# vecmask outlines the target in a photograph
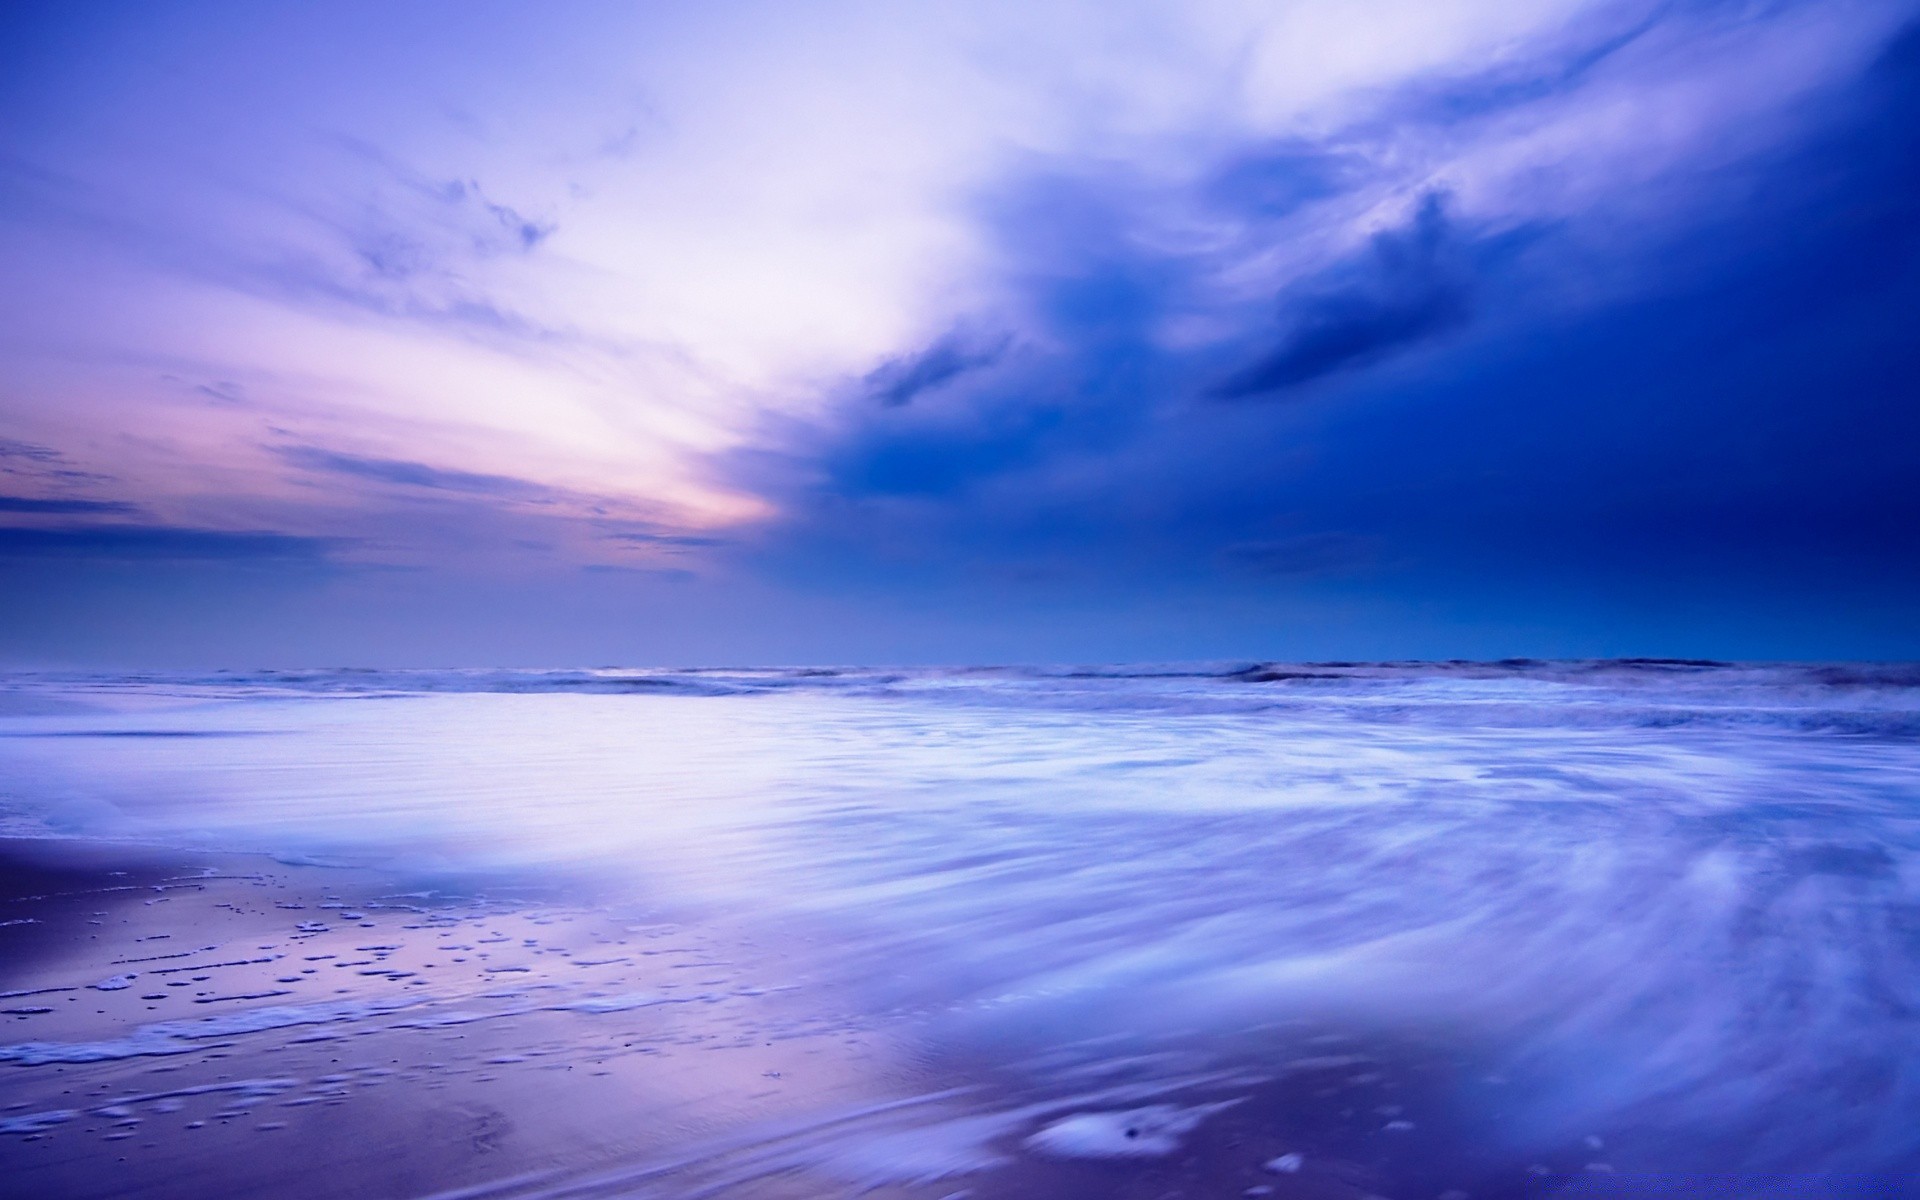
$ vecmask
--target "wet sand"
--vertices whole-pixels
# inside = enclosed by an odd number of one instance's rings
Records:
[[[1054,1074],[1074,1081],[1066,1095],[1045,1094],[991,1062],[954,1060],[909,1036],[921,1014],[858,1014],[806,973],[806,955],[640,914],[615,914],[507,885],[478,890],[365,870],[82,842],[0,842],[0,1069],[0,1196],[581,1197],[636,1195],[1135,1197],[1242,1195],[1338,1200],[1405,1183],[1434,1136],[1396,1118],[1406,1089],[1430,1089],[1447,1065],[1401,1048],[1392,1079],[1368,1055],[1326,1045],[1273,1071],[1196,1069],[1178,1091],[1131,1081],[1125,1058],[1096,1045]]]
[[[1205,1038],[1153,1048],[1107,1036],[1029,1041],[976,1010],[876,1010],[813,972],[807,932],[755,941],[716,918],[698,923],[606,907],[512,880],[462,883],[274,859],[53,840],[0,841],[0,1197],[434,1197],[440,1200],[871,1196],[887,1200],[1233,1197],[1322,1200],[1691,1194],[1684,1181],[1615,1176],[1599,1135],[1518,1157],[1492,1149],[1514,1111],[1456,1044],[1298,1019],[1219,1045]],[[1884,1180],[1784,1193],[1799,1196],[1894,1196]]]
[[[9,1196],[424,1196],[466,1186],[668,1156],[732,1131],[860,1098],[885,1074],[872,1049],[813,1019],[757,974],[747,946],[719,947],[699,931],[623,920],[547,900],[413,887],[375,872],[73,843],[14,841],[0,850],[0,1029],[1,1194]]]

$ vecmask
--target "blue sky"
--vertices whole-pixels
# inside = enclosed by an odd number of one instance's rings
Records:
[[[1879,3],[1225,3],[1180,4],[10,5],[0,23],[0,479],[0,656],[15,663],[417,663],[925,661],[1651,654],[1765,657],[1920,657],[1920,5]]]

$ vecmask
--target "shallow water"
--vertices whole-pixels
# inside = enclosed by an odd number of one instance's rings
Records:
[[[1247,1153],[1262,1129],[1307,1165],[1253,1176],[1284,1188],[1328,1158],[1372,1164],[1369,1186],[1428,1197],[1470,1178],[1469,1194],[1696,1194],[1709,1174],[1726,1195],[1907,1195],[1920,1166],[1920,669],[1651,663],[1518,663],[1059,671],[318,672],[175,676],[14,675],[0,692],[0,832],[271,854],[288,863],[352,864],[442,886],[535,888],[582,911],[647,914],[783,950],[756,987],[817,989],[841,1026],[885,1036],[922,1091],[803,1140],[764,1145],[699,1188],[806,1167],[863,1187],[941,1182],[987,1195],[1070,1194],[1072,1164]],[[615,1162],[572,1194],[624,1194],[641,1186]]]

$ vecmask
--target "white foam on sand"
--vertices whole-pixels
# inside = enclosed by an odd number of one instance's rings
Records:
[[[1078,1113],[1055,1121],[1027,1138],[1027,1146],[1055,1156],[1075,1158],[1118,1158],[1163,1157],[1179,1150],[1185,1137],[1213,1114],[1235,1105],[1238,1099],[1189,1107],[1154,1105],[1118,1111]]]
[[[922,1123],[881,1131],[862,1131],[854,1136],[828,1140],[795,1153],[792,1161],[864,1188],[923,1185],[984,1171],[1007,1162],[1006,1157],[993,1149],[992,1142],[1015,1128],[1022,1116],[1018,1113],[993,1113]]]
[[[335,1002],[301,1006],[271,1006],[196,1020],[161,1022],[138,1027],[125,1037],[93,1042],[26,1042],[0,1045],[0,1061],[30,1066],[57,1063],[90,1063],[146,1056],[161,1056],[191,1052],[208,1040],[299,1026],[354,1021],[403,1009],[428,1001],[425,997],[407,997],[390,999]]]

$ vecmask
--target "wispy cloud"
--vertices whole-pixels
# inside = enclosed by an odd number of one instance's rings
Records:
[[[50,488],[65,488],[109,482],[110,476],[83,468],[61,451],[44,445],[0,437],[0,477],[9,478],[26,485]]]
[[[505,476],[441,468],[406,460],[359,456],[307,445],[273,446],[273,452],[285,461],[304,470],[333,474],[381,484],[533,502],[552,502],[558,494],[554,489],[531,481]]]
[[[237,532],[159,525],[110,524],[71,529],[53,529],[0,527],[0,558],[56,558],[119,561],[219,562],[224,561],[322,561],[337,544],[334,540],[267,532]]]
[[[621,531],[602,534],[606,540],[644,546],[655,546],[685,548],[704,548],[725,545],[726,539],[708,536],[659,532]]]
[[[139,511],[137,507],[122,501],[28,497],[0,495],[0,513],[46,514],[51,515],[130,515]]]
[[[48,465],[60,462],[65,457],[53,448],[15,440],[0,438],[0,460]]]

